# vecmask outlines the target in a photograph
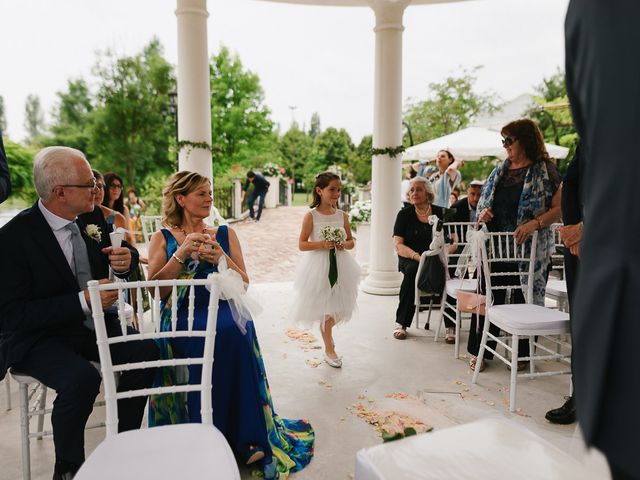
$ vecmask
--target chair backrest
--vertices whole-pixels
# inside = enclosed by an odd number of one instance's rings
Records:
[[[518,246],[513,232],[485,232],[487,240],[482,246],[483,277],[486,287],[487,299],[496,290],[507,290],[521,287],[526,303],[533,303],[533,279],[535,267],[535,257],[538,231],[537,231],[526,241]],[[498,263],[505,263],[512,264],[516,267],[513,272],[496,271],[493,267]],[[498,286],[491,280],[498,277],[511,277],[511,286]],[[522,286],[526,282],[526,291]]]
[[[201,406],[202,424],[212,424],[211,386],[218,303],[220,292],[218,274],[210,274],[207,279],[176,280],[162,280],[100,284],[96,281],[90,281],[88,285],[92,312],[95,328],[101,368],[105,389],[106,419],[107,436],[116,434],[118,422],[117,400],[125,398],[185,392],[199,391],[201,395]],[[160,342],[186,337],[190,338],[199,337],[204,338],[204,352],[201,358],[177,358],[121,364],[113,364],[110,345],[127,342],[151,339]],[[120,372],[145,368],[187,366],[190,365],[202,365],[202,373],[200,383],[157,387],[119,392],[116,391],[115,375]],[[153,291],[155,317],[160,318],[159,292],[162,287],[171,287],[171,328],[167,331],[160,331],[159,322],[153,324],[153,328],[141,333],[127,331],[125,308],[125,291],[136,291],[139,318],[143,317],[142,297],[144,288]],[[105,314],[101,305],[100,291],[118,290],[118,299],[116,303],[120,326],[121,335],[108,338],[105,322]],[[207,287],[210,291],[206,327],[204,331],[194,329],[195,287]],[[188,303],[186,329],[177,330],[178,313],[177,302],[180,288],[187,288],[185,299]]]
[[[560,233],[559,228],[564,225],[560,223],[555,223],[550,226],[554,236],[554,241],[555,249],[551,257],[551,268],[552,273],[556,272],[560,279],[564,279],[564,256],[563,252],[565,248],[564,244],[560,238]]]
[[[475,229],[476,223],[474,222],[446,222],[443,227],[445,234],[445,238],[450,239],[451,244],[458,246],[454,252],[450,252],[446,248],[447,263],[448,267],[455,268],[463,253],[463,249],[469,244],[467,236],[468,229]],[[467,272],[465,271],[463,275]]]
[[[140,216],[141,226],[145,244],[148,249],[150,238],[154,233],[162,228],[161,220],[162,216],[151,216],[144,215]]]

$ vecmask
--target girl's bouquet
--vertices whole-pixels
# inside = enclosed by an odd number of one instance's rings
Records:
[[[327,225],[320,230],[320,236],[322,240],[333,242],[339,244],[346,240],[346,233],[343,227],[334,227]],[[333,287],[337,281],[338,275],[336,255],[335,248],[329,250],[329,272],[328,277],[331,288]]]

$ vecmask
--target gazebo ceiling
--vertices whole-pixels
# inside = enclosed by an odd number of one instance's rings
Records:
[[[260,0],[263,1],[268,1],[280,3],[300,4],[326,6],[362,7],[370,7],[375,3],[399,3],[403,0]],[[471,0],[411,0],[408,2],[410,5],[429,4],[454,3],[464,1],[473,1]]]

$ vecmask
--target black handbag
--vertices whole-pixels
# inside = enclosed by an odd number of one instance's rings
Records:
[[[423,265],[422,269],[419,273],[418,284],[418,288],[423,292],[430,294],[435,294],[440,295],[444,290],[446,279],[445,267],[442,262],[439,255],[427,256]]]

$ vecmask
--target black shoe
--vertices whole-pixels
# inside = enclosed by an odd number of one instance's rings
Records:
[[[53,480],[72,480],[79,469],[79,466],[77,465],[62,461],[56,461],[54,469]]]
[[[546,413],[545,418],[550,422],[556,424],[562,424],[564,425],[574,423],[576,420],[576,411],[574,401],[572,396],[570,397],[566,397],[567,399],[565,403],[561,407],[551,410]]]

